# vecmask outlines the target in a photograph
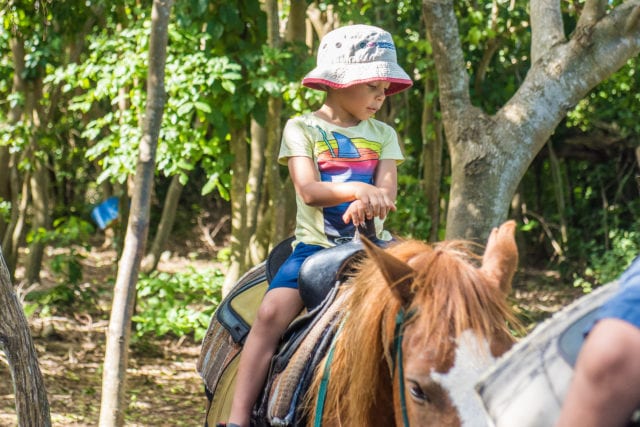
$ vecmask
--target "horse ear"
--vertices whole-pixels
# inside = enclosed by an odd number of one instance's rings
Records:
[[[516,225],[515,221],[511,220],[504,223],[499,228],[494,228],[490,234],[485,250],[482,263],[481,270],[491,278],[493,283],[498,286],[500,290],[507,294],[511,291],[511,283],[517,267],[518,261],[518,251],[515,239],[515,229]]]
[[[394,294],[401,302],[403,306],[408,306],[413,299],[413,292],[411,288],[415,274],[415,270],[406,263],[389,254],[385,251],[373,243],[365,237],[361,237],[366,253],[378,266],[384,278]]]

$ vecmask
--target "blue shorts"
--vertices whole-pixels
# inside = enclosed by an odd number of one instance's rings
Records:
[[[635,259],[627,270],[623,272],[619,279],[619,289],[614,296],[602,305],[597,314],[596,321],[605,318],[614,318],[626,321],[640,328],[640,256]]]
[[[298,289],[298,274],[303,262],[310,256],[325,248],[318,245],[310,245],[300,242],[295,247],[292,253],[283,263],[269,285],[268,290],[266,291],[277,288],[287,288]]]

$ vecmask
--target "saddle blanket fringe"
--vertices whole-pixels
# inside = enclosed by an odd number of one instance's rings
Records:
[[[323,359],[330,346],[338,326],[344,315],[343,304],[349,292],[341,291],[323,313],[319,313],[310,330],[291,357],[286,367],[282,372],[273,374],[272,382],[268,390],[269,396],[268,401],[267,418],[272,426],[287,426],[300,425],[303,410],[302,406],[305,393],[310,385],[316,368]]]

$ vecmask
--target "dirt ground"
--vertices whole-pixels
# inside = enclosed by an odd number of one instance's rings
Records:
[[[99,417],[102,368],[105,346],[106,320],[97,320],[85,313],[69,317],[37,318],[31,320],[31,329],[46,384],[51,411],[53,426],[97,426]],[[153,341],[144,346],[134,346],[130,353],[127,376],[127,397],[129,404],[126,415],[126,426],[203,426],[205,400],[202,384],[195,368],[200,343],[187,339]],[[580,295],[580,291],[559,283],[557,276],[550,272],[520,272],[515,279],[512,299],[521,317],[530,328]],[[0,426],[17,426],[13,390],[8,367],[3,353],[0,353]],[[85,276],[97,278],[114,277],[115,255],[112,251],[95,249],[84,260]],[[186,257],[169,257],[160,264],[159,269],[172,272],[198,262],[197,267],[206,267],[206,262],[194,261]]]
[[[30,319],[31,330],[48,394],[52,424],[56,426],[98,426],[102,375],[108,318],[110,301],[99,301],[100,319],[89,313],[77,313],[71,316],[35,317]],[[205,399],[201,381],[195,369],[200,343],[188,338],[178,339],[161,339],[132,345],[129,357],[127,373],[127,398],[129,405],[126,414],[126,426],[203,426]],[[115,278],[117,261],[115,251],[97,247],[84,254],[83,265],[83,278],[89,286],[104,286],[105,278]],[[17,420],[14,404],[14,393],[9,370],[4,353],[0,352],[0,427],[17,426]],[[214,266],[213,262],[203,261],[191,252],[191,256],[165,256],[159,264],[158,270],[175,272],[191,266],[198,268],[210,268]],[[46,269],[42,274],[43,287],[51,285],[52,279]],[[20,270],[15,274],[20,277]]]

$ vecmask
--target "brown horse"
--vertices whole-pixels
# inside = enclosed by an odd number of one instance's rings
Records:
[[[376,426],[484,426],[487,419],[474,387],[481,372],[514,343],[509,327],[518,327],[506,299],[517,264],[518,256],[514,237],[515,223],[510,221],[492,231],[482,257],[473,255],[468,241],[443,241],[432,246],[416,241],[401,242],[384,251],[370,244],[366,244],[368,256],[342,291],[349,293],[345,309],[347,314],[331,350],[318,370],[307,396],[306,408],[309,425]]]

